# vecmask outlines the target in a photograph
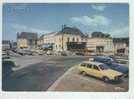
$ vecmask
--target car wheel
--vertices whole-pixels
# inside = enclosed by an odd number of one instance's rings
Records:
[[[82,74],[84,76],[88,75],[86,73],[86,72],[83,71]]]
[[[109,83],[109,78],[107,77],[103,77],[103,81],[107,83],[108,81]]]

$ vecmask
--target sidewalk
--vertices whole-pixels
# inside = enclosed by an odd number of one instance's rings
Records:
[[[128,80],[124,81],[120,84],[109,84],[105,83],[102,81],[98,79],[92,77],[86,76],[82,76],[84,75],[79,74],[79,72],[76,66],[75,66],[71,68],[61,77],[47,90],[50,91],[74,91],[81,92],[79,91],[93,92],[120,92],[124,91],[123,92],[128,90]]]

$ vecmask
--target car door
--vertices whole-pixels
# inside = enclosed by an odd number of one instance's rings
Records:
[[[88,64],[86,65],[87,69],[86,72],[90,75],[92,75],[92,64]]]
[[[92,68],[92,72],[93,76],[101,78],[101,72],[98,66],[97,65],[93,65]]]

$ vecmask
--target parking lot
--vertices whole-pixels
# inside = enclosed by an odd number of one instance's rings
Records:
[[[127,92],[128,90],[129,79],[127,78],[122,79],[121,81],[115,82],[106,83],[102,80],[88,75],[84,76],[78,72],[77,66],[75,66],[73,67],[60,78],[47,90],[52,91],[66,91],[81,92]]]
[[[2,80],[2,89],[5,91],[86,91],[91,92],[98,91],[100,92],[105,91],[109,92],[118,91],[128,91],[128,82],[129,78],[127,78],[123,79],[123,81],[116,83],[105,83],[99,79],[97,79],[93,77],[88,76],[84,76],[80,75],[77,69],[76,70],[76,65],[82,62],[82,61],[89,60],[89,56],[18,56],[14,57],[11,57],[11,60],[15,61],[18,66],[15,69],[14,67],[14,72],[9,75]],[[56,82],[56,86],[55,84]]]

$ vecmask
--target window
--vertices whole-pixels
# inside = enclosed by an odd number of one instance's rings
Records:
[[[99,69],[95,64],[93,68],[96,70],[100,70]]]
[[[82,63],[81,66],[86,67],[86,63]]]
[[[87,64],[88,69],[89,68],[92,68],[92,64]]]
[[[59,45],[59,48],[61,48],[61,45]]]
[[[73,36],[72,42],[76,41],[75,40],[75,38]]]
[[[77,38],[77,42],[79,42],[79,38]]]
[[[108,66],[107,66],[103,64],[101,65],[99,65],[99,66],[101,70],[105,70],[109,69]]]
[[[59,42],[61,42],[61,38],[59,38]]]

